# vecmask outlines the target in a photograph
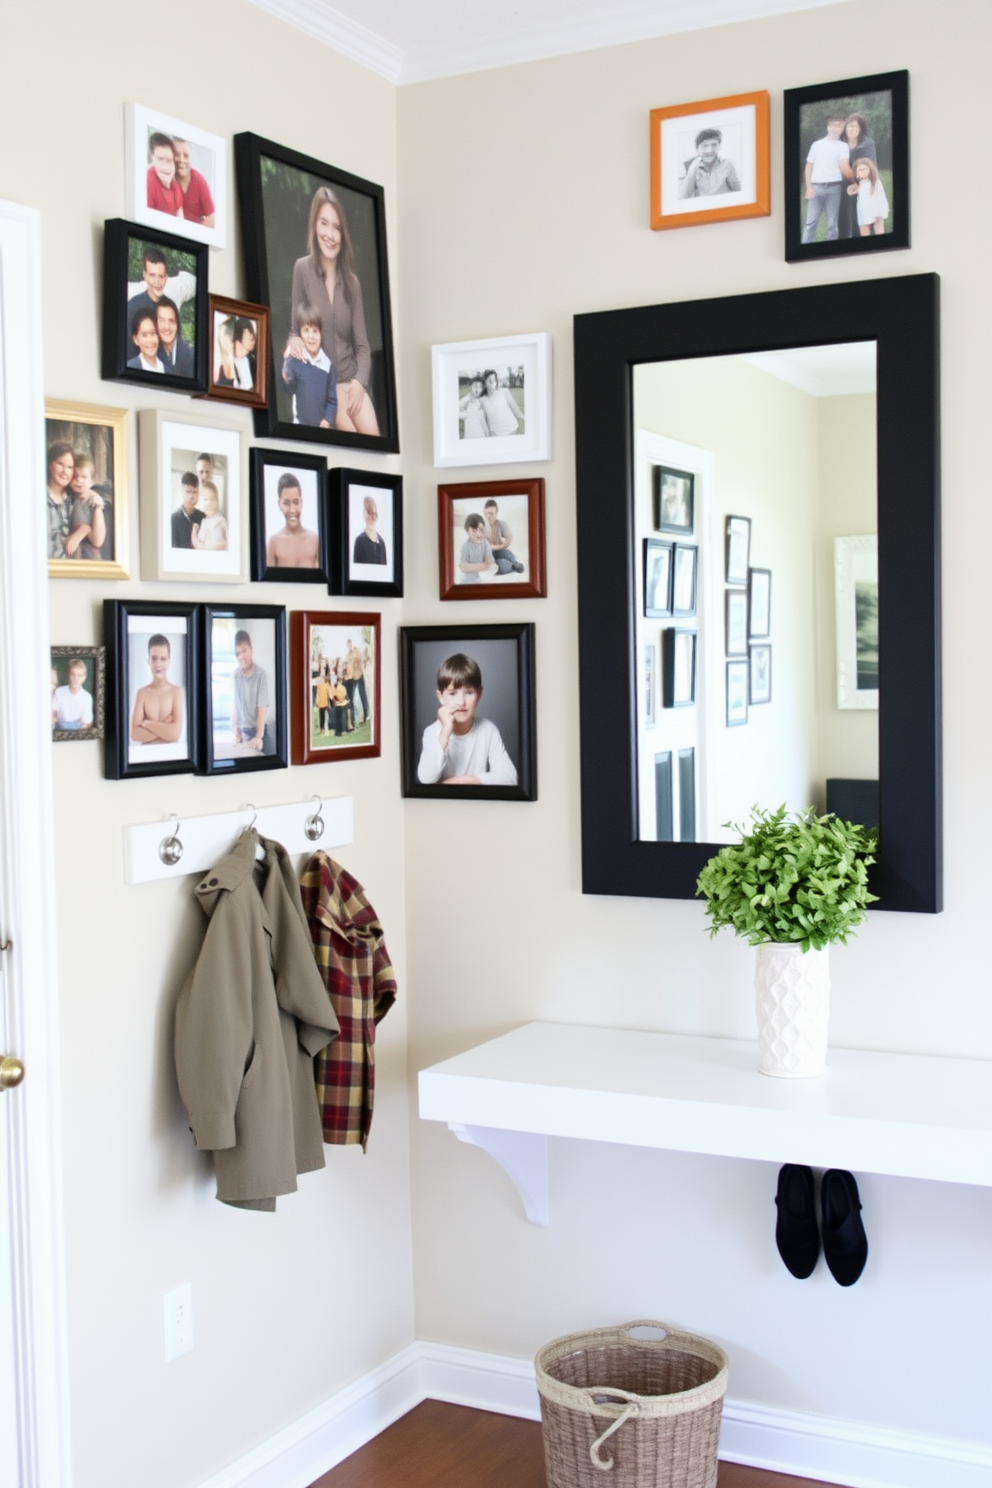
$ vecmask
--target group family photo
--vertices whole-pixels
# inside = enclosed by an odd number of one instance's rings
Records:
[[[310,746],[312,750],[367,745],[374,742],[375,728],[373,711],[375,655],[375,632],[371,625],[335,625],[315,624],[310,627],[310,683],[311,697]]]

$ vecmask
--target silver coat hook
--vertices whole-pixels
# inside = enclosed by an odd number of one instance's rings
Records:
[[[310,800],[318,802],[315,811],[307,817],[304,828],[306,836],[312,841],[317,841],[323,834],[325,827],[325,823],[321,813],[322,804],[321,797],[315,793]]]
[[[257,821],[257,808],[251,803],[247,803],[243,809],[250,809],[253,813],[251,822],[250,822],[245,830],[249,831],[254,828]]]
[[[174,824],[171,834],[162,841],[159,846],[159,856],[162,862],[168,866],[174,866],[179,862],[183,855],[184,848],[179,836],[180,823],[177,814],[171,813]]]

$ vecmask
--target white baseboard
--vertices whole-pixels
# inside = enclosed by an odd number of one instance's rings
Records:
[[[429,1342],[416,1342],[202,1484],[200,1488],[305,1488],[423,1400],[434,1399],[528,1419],[539,1419],[539,1401],[532,1362]],[[992,1478],[992,1448],[726,1400],[724,1406],[720,1453],[722,1459],[855,1488],[987,1488]]]

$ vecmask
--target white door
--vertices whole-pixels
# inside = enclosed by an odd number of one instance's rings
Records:
[[[45,483],[43,386],[41,356],[40,233],[37,211],[0,201],[0,944],[10,943],[1,958],[0,1053],[24,1061],[24,1082],[0,1094],[0,1488],[71,1488],[62,1219],[56,980],[51,930],[50,866],[53,856],[46,545],[43,499]]]

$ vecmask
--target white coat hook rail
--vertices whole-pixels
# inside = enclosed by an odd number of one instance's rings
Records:
[[[163,820],[124,827],[124,882],[136,884],[202,872],[213,866],[230,851],[242,831],[253,825],[260,834],[280,842],[290,854],[310,854],[318,843],[323,850],[348,845],[354,841],[353,801],[351,797],[323,798],[315,795],[310,801],[255,808],[250,805],[238,810],[200,817],[183,817],[181,824],[173,811]]]

